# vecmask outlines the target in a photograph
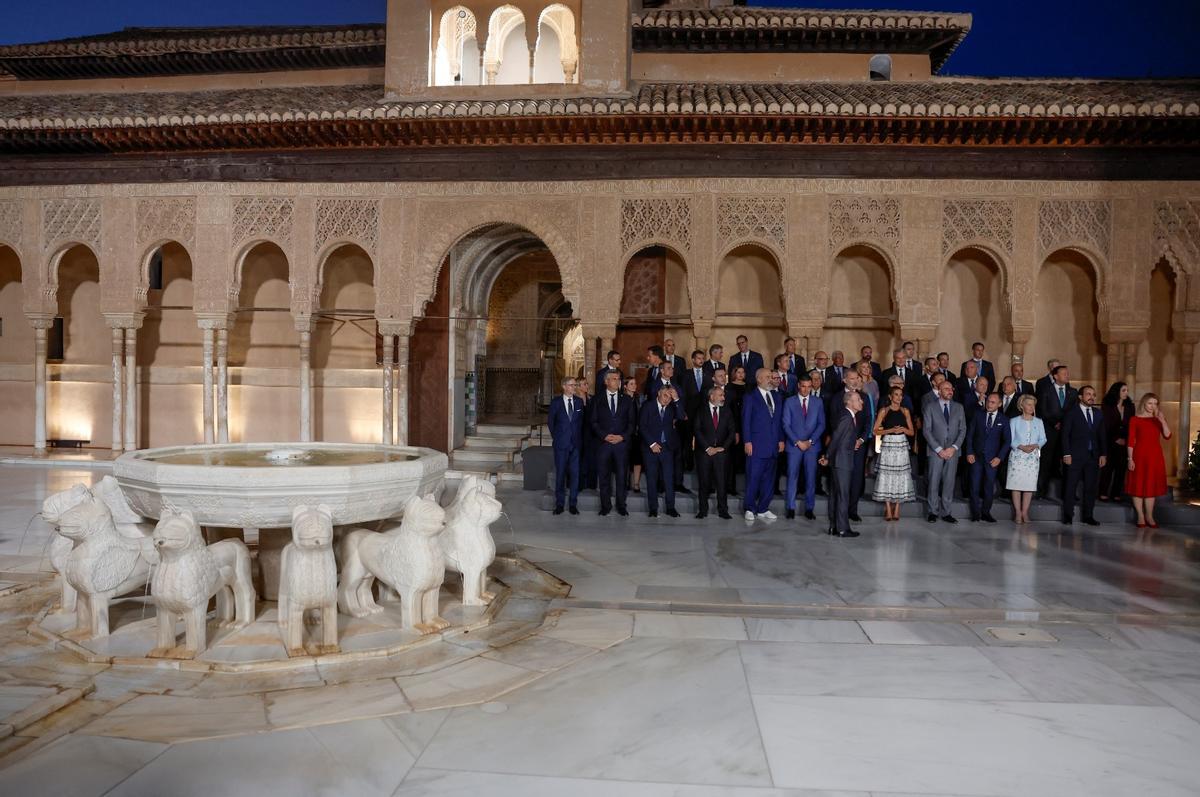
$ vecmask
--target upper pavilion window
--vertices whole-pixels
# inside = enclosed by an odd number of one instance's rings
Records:
[[[892,59],[890,55],[882,54],[878,54],[871,57],[869,64],[869,76],[872,81],[887,81],[891,79],[892,71]]]
[[[434,47],[433,86],[456,86],[552,84],[576,83],[578,77],[579,50],[575,14],[565,3],[554,3],[543,8],[536,18],[536,30],[531,31],[525,13],[514,5],[506,4],[495,8],[488,14],[484,8],[473,10],[465,5],[455,5],[444,12],[433,29]],[[486,28],[479,22],[486,19]]]

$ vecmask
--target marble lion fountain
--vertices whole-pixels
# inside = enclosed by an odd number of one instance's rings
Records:
[[[167,659],[211,669],[250,669],[302,661],[307,657],[388,654],[452,627],[471,630],[487,623],[498,602],[488,588],[488,569],[496,554],[489,527],[503,512],[491,482],[466,476],[447,507],[440,504],[448,458],[430,449],[373,445],[292,443],[197,445],[128,452],[114,462],[114,472],[91,489],[81,484],[46,499],[42,516],[57,529],[50,555],[62,587],[60,606],[45,615],[38,626],[84,656],[155,664]],[[461,593],[443,589],[446,570],[461,574]]]

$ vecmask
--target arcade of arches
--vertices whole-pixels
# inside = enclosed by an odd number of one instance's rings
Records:
[[[1034,379],[1051,356],[1070,364],[1074,383],[1133,382],[1135,392],[1155,390],[1181,431],[1190,431],[1195,345],[1200,335],[1200,196],[1191,184],[788,180],[642,182],[447,184],[105,186],[72,197],[55,188],[0,189],[0,444],[44,448],[55,439],[117,450],[212,440],[390,441],[454,450],[477,423],[492,419],[536,420],[564,374],[593,371],[608,347],[622,350],[625,368],[640,366],[647,346],[671,336],[681,352],[748,334],[752,348],[769,355],[791,334],[805,353],[872,345],[881,361],[901,340],[914,339],[921,353],[947,350],[960,361],[973,340],[982,340],[1001,370],[1019,358]]]

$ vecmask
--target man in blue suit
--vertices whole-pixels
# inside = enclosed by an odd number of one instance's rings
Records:
[[[657,487],[660,471],[665,490],[665,507],[667,516],[677,518],[679,514],[675,507],[674,466],[674,453],[680,445],[680,439],[675,425],[680,418],[674,398],[676,392],[663,387],[653,401],[646,401],[642,406],[639,418],[639,428],[647,486],[647,502],[650,518],[658,517],[658,505]]]
[[[1077,403],[1062,414],[1061,441],[1062,462],[1065,472],[1063,499],[1063,524],[1072,524],[1077,490],[1082,484],[1082,521],[1088,525],[1099,525],[1094,516],[1094,507],[1099,488],[1099,472],[1107,463],[1107,437],[1101,411],[1094,406],[1096,391],[1090,384],[1079,389]]]
[[[633,405],[631,399],[620,390],[620,376],[612,371],[606,376],[605,389],[593,399],[593,408],[590,416],[592,432],[597,444],[597,467],[599,474],[600,516],[608,515],[612,507],[612,479],[616,479],[616,502],[618,515],[627,516],[626,497],[628,479],[626,471],[628,441],[632,434],[634,425]]]
[[[788,370],[788,354],[783,353],[776,356],[774,362],[774,375],[778,380],[778,385],[777,390],[780,394],[780,398],[784,400],[796,394],[797,390],[797,376]]]
[[[1001,399],[998,393],[990,393],[987,398],[984,410],[976,413],[969,425],[964,448],[970,472],[971,521],[997,522],[991,512],[999,470],[1010,449],[1011,439],[1009,420],[1000,409]]]
[[[785,400],[782,422],[785,436],[787,463],[787,485],[785,497],[786,515],[788,519],[794,518],[799,473],[803,470],[805,481],[805,517],[810,520],[815,519],[815,496],[818,459],[821,449],[821,439],[825,429],[824,402],[814,395],[812,380],[808,373],[800,377],[798,394]]]
[[[569,484],[569,509],[571,514],[578,515],[577,498],[579,489],[580,465],[584,431],[583,420],[584,403],[575,396],[576,380],[571,377],[562,381],[562,396],[551,403],[548,420],[548,424],[552,438],[555,463],[555,516],[564,512],[564,498]]]
[[[773,495],[777,457],[784,449],[781,398],[772,388],[772,372],[760,368],[756,375],[756,388],[747,392],[743,402],[742,428],[744,437],[744,447],[747,463],[747,481],[745,501],[745,519],[752,522],[755,518],[773,521],[776,517],[768,508]]]
[[[606,365],[597,371],[595,382],[595,393],[598,394],[604,389],[605,381],[608,373],[617,373],[623,380],[624,376],[621,367],[621,356],[619,352],[615,350],[611,350],[607,352]]]
[[[738,351],[731,357],[729,365],[730,370],[739,366],[744,368],[747,381],[753,380],[758,370],[764,367],[764,361],[761,354],[750,349],[747,335],[737,335],[736,342]]]

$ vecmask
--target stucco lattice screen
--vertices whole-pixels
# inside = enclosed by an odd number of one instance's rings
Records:
[[[718,200],[717,231],[719,243],[723,246],[735,241],[756,240],[766,241],[776,245],[781,252],[786,250],[787,237],[786,200],[782,197],[729,197]]]
[[[330,242],[341,241],[353,241],[371,253],[376,252],[379,236],[379,205],[377,201],[371,200],[337,199],[320,199],[317,204],[316,236],[314,242],[314,252],[321,252]]]
[[[1041,252],[1047,253],[1061,246],[1082,242],[1091,246],[1105,258],[1109,257],[1112,228],[1112,216],[1110,203],[1106,200],[1051,200],[1042,202],[1039,208],[1038,233]]]
[[[1013,208],[1011,202],[991,200],[949,200],[944,203],[942,253],[946,256],[963,243],[974,240],[990,241],[1009,254],[1013,253]]]
[[[894,250],[898,248],[901,240],[901,208],[899,200],[890,198],[848,197],[833,199],[830,204],[829,215],[829,236],[830,248],[835,250],[847,243],[859,240],[875,240]]]
[[[184,198],[159,198],[138,200],[137,207],[138,233],[137,238],[139,245],[144,245],[161,240],[172,239],[184,244],[190,244],[194,238],[196,205],[194,197]]]
[[[43,248],[47,248],[53,243],[69,241],[75,241],[87,244],[98,250],[101,238],[101,203],[99,199],[57,199],[42,201],[42,216]]]
[[[1155,202],[1155,239],[1160,251],[1170,250],[1178,258],[1182,258],[1189,268],[1200,267],[1200,201],[1180,200]]]
[[[238,243],[252,239],[262,239],[280,242],[291,242],[294,213],[294,200],[290,198],[274,197],[240,197],[234,202],[233,240]]]
[[[22,211],[21,204],[14,201],[0,203],[0,241],[13,245],[19,245],[22,240]]]
[[[667,241],[679,244],[690,250],[692,246],[691,230],[692,222],[692,211],[690,201],[686,199],[674,199],[641,198],[622,200],[621,237],[623,250],[627,251],[637,243],[655,241]]]

